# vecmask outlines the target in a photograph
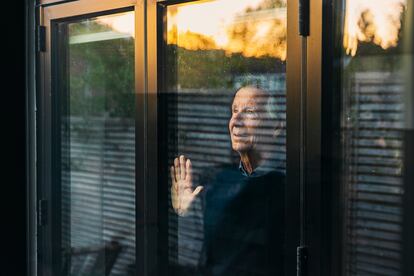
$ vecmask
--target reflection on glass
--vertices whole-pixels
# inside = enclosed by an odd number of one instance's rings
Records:
[[[170,174],[165,179],[168,184],[169,205],[168,218],[168,254],[169,272],[174,275],[281,275],[283,268],[285,154],[286,52],[286,0],[255,0],[231,1],[218,0],[188,4],[168,6],[167,11],[167,44],[163,47],[167,66],[160,98],[166,102],[168,123],[165,127],[168,147],[166,157]],[[200,19],[208,16],[208,22]]]
[[[216,0],[202,4],[202,9],[200,5],[183,5],[168,9],[168,44],[175,44],[187,50],[223,50],[228,55],[237,54],[239,53],[247,57],[254,57],[269,56],[285,60],[286,56],[286,0],[242,0],[235,2],[223,0]],[[209,13],[209,23],[196,19],[201,18]]]
[[[343,195],[345,200],[343,248],[343,275],[402,275],[402,247],[403,215],[407,210],[403,210],[404,182],[403,170],[404,165],[404,135],[406,103],[404,99],[407,93],[413,93],[406,90],[408,80],[405,75],[405,62],[411,58],[403,47],[407,38],[403,34],[407,24],[404,20],[406,11],[406,0],[367,1],[346,0],[345,24],[343,33],[345,52],[341,57],[342,71],[341,79],[342,89],[342,108],[341,112],[343,163],[343,175],[342,179]]]
[[[372,42],[384,49],[397,46],[401,27],[401,17],[406,8],[406,0],[378,0],[374,1],[352,0],[346,0],[346,9],[344,31],[344,38],[343,43],[346,50],[346,53],[355,56],[359,43],[364,42]]]
[[[61,116],[61,240],[62,247],[61,275],[128,275],[135,271],[135,163],[134,90],[134,48],[133,29],[121,29],[119,22],[129,22],[133,16],[133,12],[119,14],[59,24],[59,89]]]

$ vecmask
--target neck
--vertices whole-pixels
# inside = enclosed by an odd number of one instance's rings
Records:
[[[239,153],[242,164],[245,170],[250,174],[258,167],[261,161],[261,157],[259,153],[255,152],[250,152],[246,153]]]

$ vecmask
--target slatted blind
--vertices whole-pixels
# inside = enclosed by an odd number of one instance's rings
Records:
[[[63,144],[62,153],[63,158],[70,161],[69,166],[62,166],[62,238],[65,245],[77,249],[81,248],[85,249],[103,246],[105,242],[118,241],[122,247],[120,252],[111,271],[111,275],[126,275],[130,266],[135,266],[135,122],[130,119],[125,119],[94,117],[85,118],[75,117],[70,117],[69,123],[70,129],[70,140]],[[92,266],[95,259],[91,256],[85,256],[88,260],[78,260],[85,266]],[[75,265],[76,258],[72,258],[72,269]]]
[[[402,77],[397,74],[378,72],[358,72],[352,77],[348,89],[349,93],[344,95],[344,115],[343,119],[344,143],[344,157],[343,155],[346,211],[345,216],[345,251],[346,275],[401,275],[402,211],[403,181],[402,176],[403,130],[404,114]]]

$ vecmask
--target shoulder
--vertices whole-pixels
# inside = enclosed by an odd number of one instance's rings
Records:
[[[261,182],[265,182],[271,184],[276,184],[283,185],[285,182],[286,177],[284,172],[277,170],[272,170],[268,172],[267,172],[256,179]]]
[[[274,195],[274,193],[281,194],[283,194],[284,188],[285,190],[286,180],[285,173],[281,171],[276,170],[272,170],[264,174],[259,177],[253,178],[250,180],[253,185],[254,183],[254,186],[260,187],[269,193],[267,194],[269,195]]]

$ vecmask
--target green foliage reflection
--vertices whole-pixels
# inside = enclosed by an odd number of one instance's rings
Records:
[[[107,115],[111,117],[126,117],[130,118],[134,117],[135,96],[134,93],[134,40],[131,38],[116,39],[70,45],[69,51],[70,69],[70,113],[74,116],[96,116]]]

